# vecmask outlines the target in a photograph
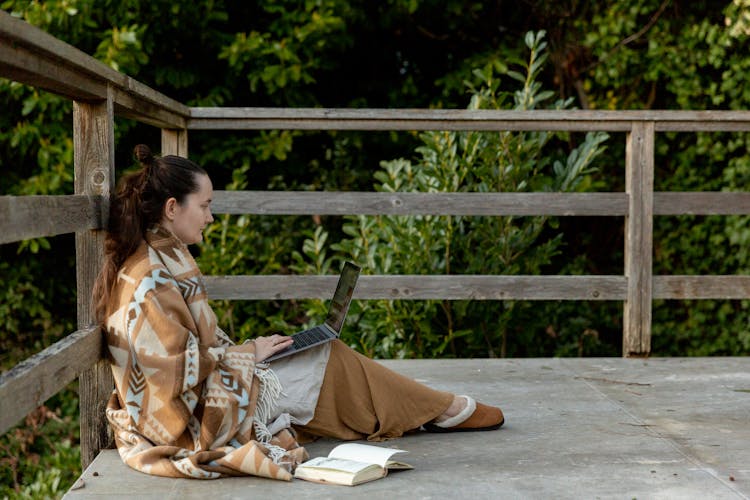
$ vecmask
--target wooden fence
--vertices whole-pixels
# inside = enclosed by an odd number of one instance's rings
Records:
[[[536,111],[532,112],[444,110],[208,108],[189,108],[106,66],[86,54],[0,10],[0,75],[71,99],[73,103],[75,194],[56,196],[0,196],[0,244],[74,232],[77,258],[78,330],[0,376],[0,432],[4,432],[78,377],[80,390],[81,455],[84,468],[112,441],[104,417],[104,406],[113,386],[100,331],[93,326],[89,292],[101,265],[103,230],[108,214],[108,199],[114,184],[114,116],[123,116],[161,128],[162,154],[188,155],[188,130],[286,129],[303,130],[370,130],[597,131],[626,133],[625,193],[473,193],[215,192],[215,213],[277,214],[419,214],[483,216],[622,216],[625,220],[625,274],[604,276],[396,276],[362,276],[355,297],[361,299],[536,300],[615,300],[624,302],[623,356],[644,356],[650,352],[652,300],[657,299],[750,299],[750,276],[652,276],[652,225],[654,216],[689,214],[750,214],[750,193],[684,192],[653,192],[655,134],[659,132],[750,131],[750,112],[688,111]],[[274,299],[327,298],[336,278],[332,276],[207,276],[208,293],[215,299]]]

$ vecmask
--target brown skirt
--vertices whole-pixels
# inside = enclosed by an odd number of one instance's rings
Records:
[[[399,374],[356,352],[339,340],[332,342],[331,351],[314,416],[308,424],[297,427],[302,439],[305,434],[347,440],[365,439],[375,441],[398,437],[409,431],[416,429],[440,415],[449,407],[453,400],[453,394],[435,390]]]

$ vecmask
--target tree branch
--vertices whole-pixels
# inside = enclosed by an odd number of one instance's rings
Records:
[[[646,25],[645,25],[637,32],[621,40],[603,56],[596,61],[587,66],[582,73],[588,72],[599,64],[607,59],[618,50],[643,36],[654,26],[669,4],[672,0],[664,0],[657,11],[651,18]]]

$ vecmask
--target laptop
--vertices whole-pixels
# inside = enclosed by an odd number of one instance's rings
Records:
[[[323,324],[296,333],[291,336],[293,343],[290,347],[266,359],[265,362],[270,362],[297,353],[338,338],[345,320],[360,271],[360,267],[346,261],[339,278],[338,283],[329,307],[327,318]]]

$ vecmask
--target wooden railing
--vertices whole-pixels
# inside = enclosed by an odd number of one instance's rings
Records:
[[[286,129],[303,130],[370,130],[595,131],[626,132],[625,193],[475,193],[215,192],[214,212],[232,214],[421,214],[483,216],[622,216],[625,220],[625,258],[623,275],[593,276],[499,276],[495,275],[363,276],[354,295],[357,299],[540,300],[614,300],[624,302],[623,356],[642,356],[650,353],[652,300],[656,299],[750,299],[750,276],[652,276],[653,216],[689,214],[750,214],[750,193],[662,193],[653,191],[655,134],[659,132],[750,131],[750,112],[688,111],[537,111],[533,112],[442,110],[207,108],[190,108],[172,100],[45,33],[0,11],[0,75],[71,99],[73,103],[75,194],[62,196],[0,197],[0,244],[72,232],[76,234],[78,330],[0,376],[0,432],[5,432],[24,416],[78,377],[79,381],[82,465],[87,466],[111,441],[104,415],[104,406],[113,386],[100,331],[92,325],[90,289],[101,265],[104,224],[108,216],[108,198],[114,184],[114,115],[123,116],[161,128],[161,153],[187,156],[188,130]],[[273,299],[328,298],[336,278],[332,276],[207,276],[206,281],[210,296],[217,299]]]

